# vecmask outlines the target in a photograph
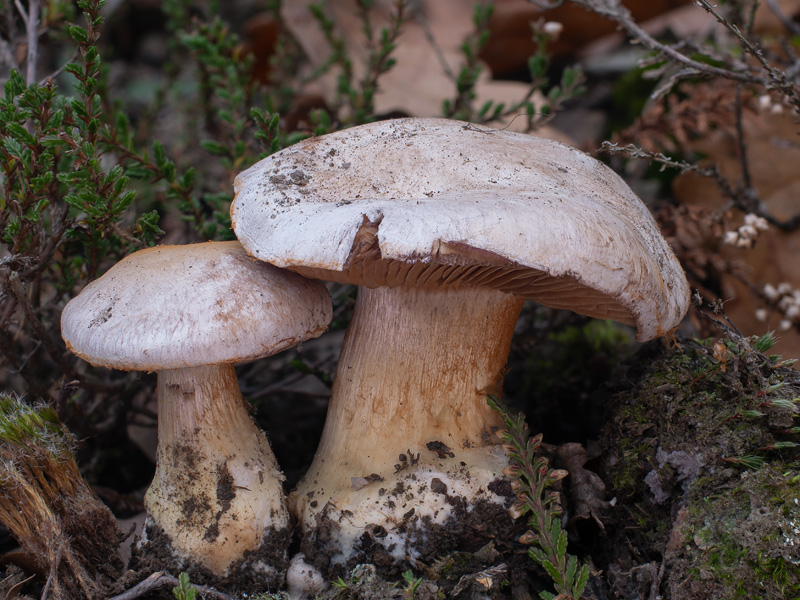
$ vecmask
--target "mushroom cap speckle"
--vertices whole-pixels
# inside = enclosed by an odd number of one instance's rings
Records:
[[[467,123],[441,119],[400,119],[369,124],[306,140],[268,157],[237,176],[231,213],[234,230],[247,252],[258,259],[314,277],[369,286],[472,285],[489,286],[554,307],[635,325],[640,341],[674,330],[688,309],[690,293],[685,275],[645,205],[609,167],[570,146],[534,136],[494,130],[482,130]]]
[[[319,336],[327,327],[332,315],[330,298],[323,284],[249,258],[238,242],[210,242],[199,244],[148,248],[129,255],[92,283],[66,305],[61,319],[62,335],[68,347],[77,355],[94,365],[125,370],[154,371],[249,360],[277,353],[307,339]]]

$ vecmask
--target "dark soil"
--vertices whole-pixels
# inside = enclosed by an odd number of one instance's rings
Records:
[[[186,572],[194,584],[211,585],[235,594],[263,592],[269,590],[276,591],[282,588],[288,563],[286,550],[289,544],[290,530],[270,531],[257,550],[246,552],[243,558],[232,565],[225,577],[218,577],[207,569],[177,557],[172,549],[168,536],[158,527],[148,524],[146,528],[146,546],[140,549],[134,548],[129,568],[139,574],[137,581],[145,578],[147,574],[164,570],[174,573]],[[158,591],[152,598],[162,597]]]
[[[525,547],[513,541],[526,530],[523,521],[513,521],[508,514],[509,503],[498,503],[482,499],[468,510],[462,498],[453,497],[454,515],[443,524],[431,523],[429,518],[419,518],[410,510],[398,532],[405,532],[409,540],[409,547],[414,548],[415,558],[398,563],[381,541],[386,534],[381,526],[364,532],[359,541],[356,554],[344,565],[339,564],[329,568],[330,556],[337,553],[336,537],[339,526],[323,512],[315,532],[304,540],[301,547],[308,563],[315,565],[330,581],[340,577],[346,579],[351,569],[360,564],[368,563],[374,565],[381,576],[391,580],[398,578],[402,572],[409,569],[417,570],[426,565],[431,565],[457,548],[466,555],[477,552],[488,544],[496,549],[495,559],[500,562],[509,562],[515,554],[524,553]],[[487,563],[483,568],[492,567]]]

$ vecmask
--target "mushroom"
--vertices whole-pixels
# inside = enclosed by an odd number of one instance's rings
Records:
[[[250,416],[241,395],[233,363],[273,355],[304,340],[321,335],[331,318],[331,303],[323,284],[251,259],[236,241],[162,247],[144,249],[125,258],[68,303],[62,314],[62,334],[69,350],[93,365],[116,369],[158,372],[158,431],[157,470],[144,499],[148,514],[144,543],[157,559],[178,569],[199,568],[205,579],[219,580],[242,568],[251,569],[262,578],[258,586],[276,587],[281,584],[287,563],[290,528],[282,475],[265,435]]]
[[[382,554],[394,561],[461,548],[488,538],[512,499],[501,474],[508,461],[498,443],[499,416],[487,406],[486,393],[497,389],[523,299],[635,326],[639,341],[664,335],[677,326],[688,308],[689,288],[682,270],[645,206],[614,172],[594,159],[566,145],[528,135],[480,129],[463,122],[435,119],[402,119],[366,125],[303,141],[263,160],[237,176],[231,212],[234,230],[248,254],[311,277],[360,285],[338,364],[325,427],[314,461],[289,501],[302,526],[306,559],[333,565]],[[331,538],[323,559],[313,546]]]

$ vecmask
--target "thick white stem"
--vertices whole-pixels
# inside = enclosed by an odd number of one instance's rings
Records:
[[[222,576],[231,564],[242,558],[246,551],[257,549],[272,532],[280,532],[288,526],[288,513],[282,487],[283,476],[278,467],[266,437],[248,414],[240,393],[235,372],[232,364],[161,371],[158,376],[158,395],[159,401],[157,471],[144,500],[150,519],[166,533],[174,551],[184,558]]]
[[[314,529],[319,512],[349,511],[341,536],[356,536],[375,523],[390,531],[397,522],[396,512],[407,513],[412,505],[421,517],[430,503],[424,493],[414,492],[414,503],[408,504],[408,494],[401,500],[386,492],[411,474],[419,481],[438,479],[470,502],[478,491],[499,475],[505,462],[494,435],[502,420],[486,404],[486,394],[497,390],[508,353],[513,331],[523,300],[486,288],[427,289],[361,288],[340,356],[324,431],[313,463],[294,493],[291,503],[306,531]],[[435,510],[438,520],[445,518],[447,511]],[[344,541],[342,553],[347,557],[349,541]]]

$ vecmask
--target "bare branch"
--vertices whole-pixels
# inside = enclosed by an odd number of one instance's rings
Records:
[[[152,574],[147,578],[132,588],[121,594],[109,598],[109,600],[135,600],[156,589],[167,586],[176,587],[179,579],[163,571],[159,571]],[[217,600],[234,600],[234,597],[205,586],[194,585],[202,597]]]
[[[27,12],[19,0],[15,0],[14,3],[25,25],[27,37],[27,57],[26,82],[29,86],[36,81],[36,67],[38,60],[38,48],[39,36],[38,32],[40,7],[40,0],[29,0]]]
[[[559,7],[564,4],[564,0],[529,0],[527,1],[541,8],[546,10],[555,8]]]
[[[616,0],[571,0],[575,3],[589,10],[614,21],[627,32],[634,42],[638,42],[649,49],[658,52],[668,59],[706,75],[719,77],[730,80],[766,85],[768,80],[748,72],[738,71],[718,67],[693,60],[672,47],[658,41],[649,34],[633,20],[629,11]]]
[[[37,82],[37,70],[38,56],[39,34],[38,30],[39,26],[40,0],[29,0],[28,15],[28,19],[26,25],[28,49],[27,55],[26,84],[31,85]]]
[[[743,50],[757,60],[768,77],[766,81],[758,81],[766,87],[779,90],[791,103],[800,112],[800,91],[794,83],[787,78],[785,72],[772,66],[763,53],[760,47],[750,42],[736,25],[731,23],[717,12],[713,6],[706,0],[696,0],[697,4],[701,6],[738,39]]]
[[[623,154],[633,158],[643,158],[653,163],[661,165],[662,169],[671,168],[677,169],[681,173],[691,172],[714,181],[724,196],[731,200],[732,205],[725,207],[724,211],[734,206],[747,213],[752,213],[765,219],[772,225],[784,231],[790,232],[800,228],[800,213],[783,221],[766,211],[754,190],[749,190],[741,185],[734,187],[728,179],[724,177],[717,166],[704,167],[684,161],[675,160],[661,153],[647,151],[632,144],[622,146],[606,141],[601,144],[600,151],[611,155]]]
[[[15,0],[14,3],[25,25],[27,26],[28,22],[28,17],[27,12],[22,5],[20,1],[21,0]]]

